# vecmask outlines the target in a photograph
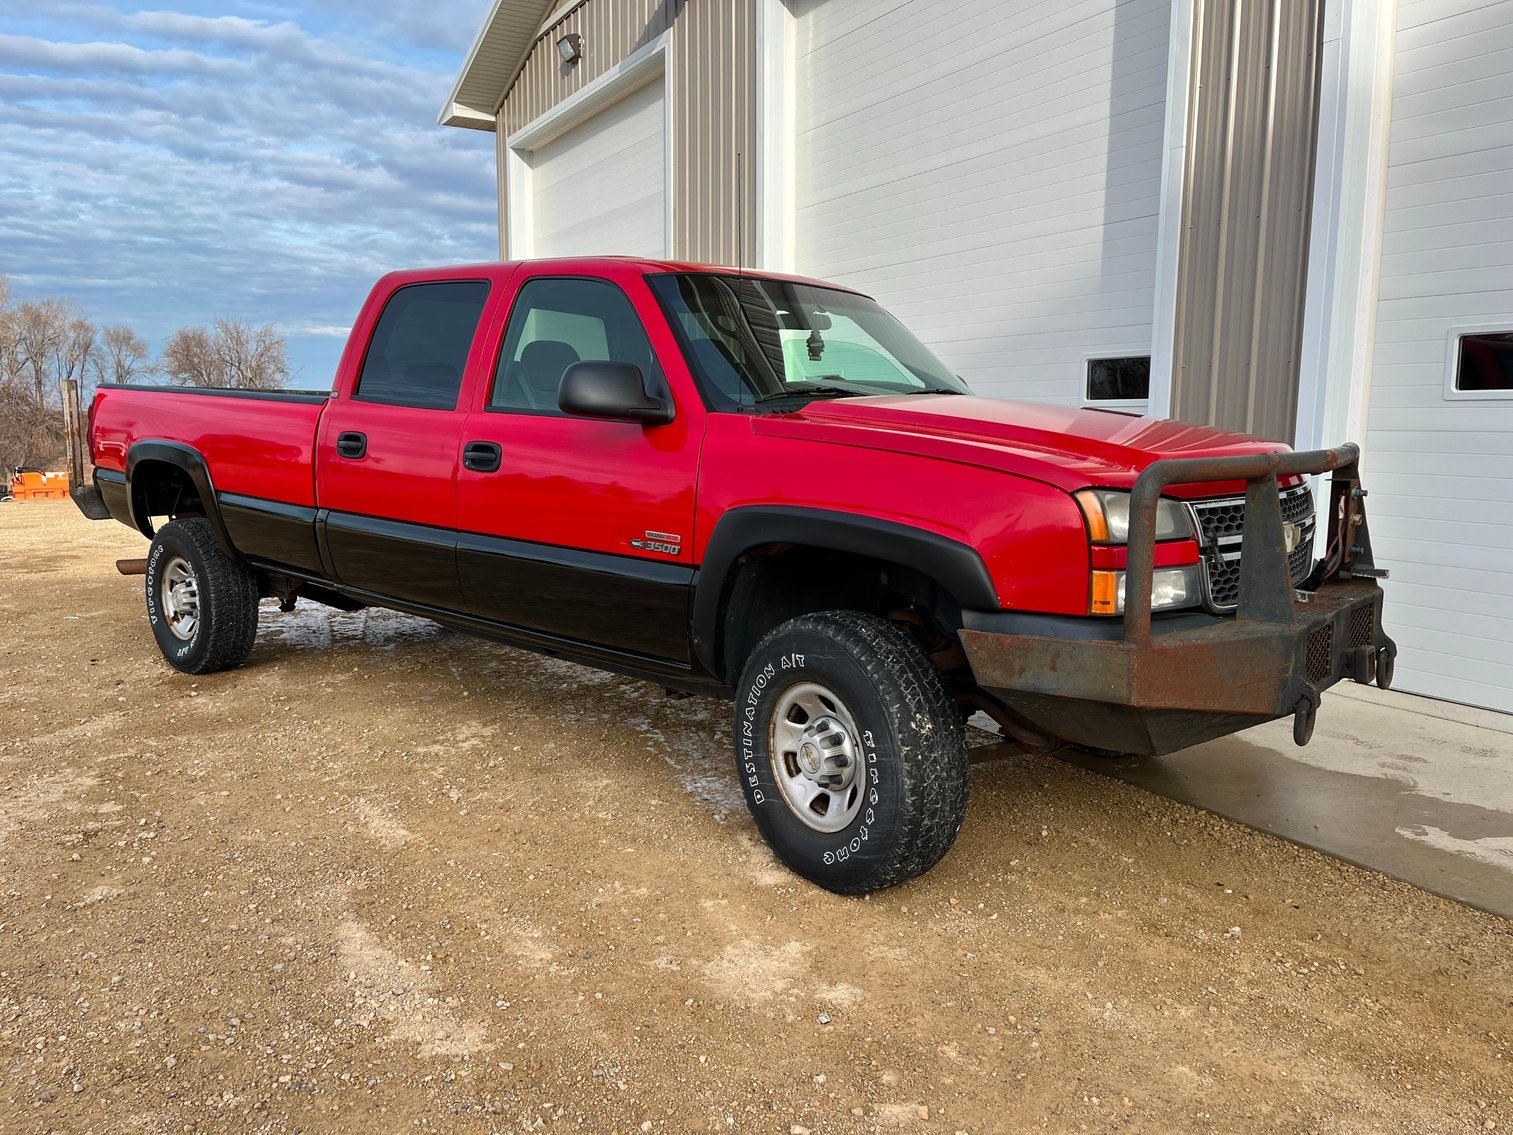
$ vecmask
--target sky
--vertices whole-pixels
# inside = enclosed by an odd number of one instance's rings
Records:
[[[155,351],[174,329],[223,317],[273,325],[287,337],[293,387],[328,388],[351,322],[374,279],[391,269],[493,259],[498,254],[492,133],[437,126],[436,117],[487,7],[487,0],[315,0],[304,3],[180,3],[171,9],[37,0],[0,0],[0,267],[17,301],[51,294],[75,299],[96,324],[126,323],[145,337]]]

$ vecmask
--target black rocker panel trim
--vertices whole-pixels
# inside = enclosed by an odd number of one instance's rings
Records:
[[[141,440],[133,444],[128,451],[125,469],[131,524],[149,538],[153,537],[154,529],[145,504],[146,486],[138,483],[136,477],[139,467],[145,462],[158,462],[177,468],[188,476],[196,491],[218,543],[229,556],[237,557],[238,551],[227,530],[219,510],[219,503],[205,459],[198,451],[183,443],[164,440]]]
[[[614,673],[657,683],[672,688],[698,694],[728,696],[729,689],[696,667],[631,652],[598,647],[593,644],[479,618],[447,609],[403,601],[359,588],[341,587],[341,593],[371,605],[420,615],[462,632]]]
[[[936,580],[964,609],[995,610],[999,607],[996,589],[981,556],[967,545],[918,528],[863,515],[794,506],[753,506],[730,510],[717,522],[700,566],[693,604],[692,626],[693,648],[698,659],[711,673],[722,676],[718,658],[721,618],[740,557],[754,548],[777,542],[869,556],[913,568]]]
[[[220,512],[231,539],[244,555],[260,560],[323,574],[325,569],[320,559],[315,532],[316,508],[232,493],[222,493],[219,497]]]
[[[334,579],[345,588],[361,589],[367,592],[452,611],[464,611],[456,564],[457,534],[454,530],[352,513],[323,510],[317,516],[320,545]]]
[[[476,617],[609,648],[686,664],[689,658],[689,605],[694,568],[683,565],[464,532],[458,535],[457,562],[466,609]]]

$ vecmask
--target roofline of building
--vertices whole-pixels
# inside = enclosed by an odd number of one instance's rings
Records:
[[[437,119],[440,125],[491,131],[496,130],[496,111],[507,89],[522,67],[543,26],[542,21],[558,8],[560,0],[492,0],[488,14],[481,24]]]

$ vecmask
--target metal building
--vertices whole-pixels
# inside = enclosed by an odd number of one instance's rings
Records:
[[[1513,42],[1513,0],[963,0],[951,5],[902,0],[494,0],[440,118],[442,123],[496,132],[502,256],[629,253],[791,270],[856,286],[881,298],[983,394],[1102,406],[1210,422],[1311,448],[1351,437],[1363,442],[1378,560],[1393,570],[1389,625],[1400,645],[1399,688],[1513,713],[1513,524],[1501,511],[1513,490]]]

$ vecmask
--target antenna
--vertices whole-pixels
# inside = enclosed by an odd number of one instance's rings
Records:
[[[736,267],[744,270],[745,262],[744,240],[745,236],[744,217],[744,195],[743,154],[739,149],[736,153],[736,225],[737,229],[736,254]]]

